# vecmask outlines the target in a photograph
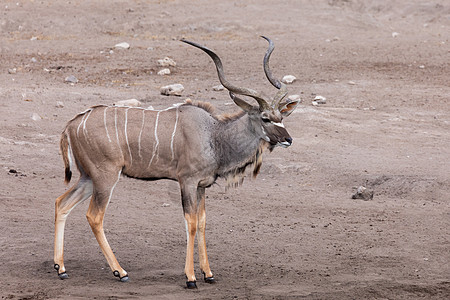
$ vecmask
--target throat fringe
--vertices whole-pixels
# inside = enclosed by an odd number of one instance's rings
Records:
[[[272,150],[269,143],[263,140],[262,140],[254,154],[252,155],[248,161],[246,161],[239,166],[232,169],[224,174],[223,177],[225,177],[227,184],[226,188],[235,187],[239,187],[243,183],[245,176],[245,172],[247,167],[252,166],[253,168],[252,177],[255,178],[259,173],[262,163],[262,158],[263,152],[267,149]]]

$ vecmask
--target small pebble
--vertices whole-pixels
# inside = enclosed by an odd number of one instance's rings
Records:
[[[74,83],[72,84],[78,83],[78,79],[73,75],[71,75],[65,78],[65,82],[70,83]]]
[[[281,81],[286,84],[290,84],[293,83],[296,79],[296,77],[292,75],[287,75],[283,77]]]
[[[167,75],[171,74],[171,73],[170,69],[166,68],[164,68],[157,72],[157,74],[163,76],[163,75]]]
[[[181,96],[181,95],[184,90],[184,86],[180,84],[174,84],[170,85],[164,86],[160,88],[160,93],[163,95],[168,95],[166,96],[172,95],[177,96]]]
[[[130,48],[130,44],[129,44],[125,42],[121,42],[123,43],[119,43],[114,46],[116,48],[124,49],[128,49]]]
[[[224,90],[224,86],[222,85],[217,85],[212,87],[213,91],[222,91]]]
[[[158,60],[158,65],[162,67],[174,67],[176,66],[176,62],[172,59],[168,57],[165,57],[165,58]]]

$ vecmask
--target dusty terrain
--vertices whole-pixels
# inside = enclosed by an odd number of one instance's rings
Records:
[[[231,299],[450,299],[450,8],[448,1],[361,1],[357,0],[301,1],[14,1],[1,1],[0,16],[0,252],[1,269],[0,292],[2,299]],[[247,178],[242,187],[226,191],[223,180],[207,191],[207,240],[210,262],[218,284],[210,285],[198,281],[198,291],[185,290],[184,265],[186,236],[177,183],[167,181],[147,182],[123,178],[117,186],[105,218],[106,234],[122,266],[130,273],[130,283],[121,283],[112,275],[85,218],[88,202],[81,204],[70,215],[66,227],[65,258],[70,280],[60,281],[53,269],[54,200],[68,188],[63,183],[64,170],[59,150],[59,136],[67,120],[94,104],[108,104],[133,97],[159,110],[188,98],[210,101],[221,112],[237,111],[225,92],[211,90],[218,82],[213,64],[204,53],[178,41],[183,37],[211,47],[222,57],[229,81],[272,94],[276,92],[262,73],[262,60],[267,44],[259,35],[271,36],[277,46],[270,62],[275,76],[294,75],[298,79],[289,86],[290,94],[300,94],[303,102],[284,123],[295,140],[292,147],[265,154],[261,174],[254,180]],[[177,82],[186,86],[182,97],[160,96],[159,87]],[[157,61],[168,55],[177,62],[170,75],[160,77]],[[374,191],[373,201],[350,199],[360,184]],[[327,97],[327,104],[316,106],[310,104],[316,95]],[[128,50],[113,48],[120,41],[131,44]],[[80,80],[75,84],[65,83],[65,77],[72,75]]]

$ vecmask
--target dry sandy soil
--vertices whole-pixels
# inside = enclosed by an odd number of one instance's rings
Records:
[[[450,295],[450,46],[450,7],[448,1],[364,1],[360,0],[292,1],[23,1],[1,1],[0,14],[0,254],[1,269],[0,290],[1,299],[131,299],[140,298],[173,299],[449,299]],[[202,52],[178,41],[183,37],[213,48],[223,59],[228,80],[270,94],[276,93],[262,73],[262,59],[267,46],[259,34],[271,37],[277,46],[270,62],[275,76],[294,75],[298,80],[289,86],[290,94],[300,94],[303,102],[284,123],[295,140],[292,147],[265,154],[261,174],[254,180],[248,177],[241,188],[226,190],[223,179],[207,191],[208,228],[207,239],[210,262],[218,284],[198,283],[198,291],[184,289],[185,230],[177,183],[167,181],[147,182],[123,178],[117,186],[105,220],[106,235],[123,267],[129,272],[131,282],[121,283],[112,275],[85,218],[88,202],[81,204],[70,214],[66,228],[65,257],[70,280],[59,280],[53,268],[53,238],[54,200],[68,188],[63,183],[64,170],[59,150],[59,135],[67,121],[90,106],[134,98],[160,109],[189,98],[209,101],[221,112],[237,111],[225,92],[211,90],[218,82],[212,61]],[[160,96],[159,87],[177,82],[186,86],[182,97]],[[157,60],[169,56],[178,63],[169,76],[159,76]],[[365,201],[350,198],[360,184],[375,191],[373,200]],[[314,106],[310,103],[317,94],[327,98],[327,104]],[[126,50],[114,49],[115,44],[126,41],[132,46]],[[72,85],[64,82],[72,74],[80,81]]]

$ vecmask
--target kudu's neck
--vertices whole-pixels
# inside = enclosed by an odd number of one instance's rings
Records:
[[[227,177],[230,185],[239,184],[242,180],[245,168],[259,160],[261,152],[260,147],[263,142],[260,135],[254,126],[248,114],[244,114],[240,117],[220,124],[217,129],[215,136],[215,146],[217,160],[219,164],[219,176]]]

